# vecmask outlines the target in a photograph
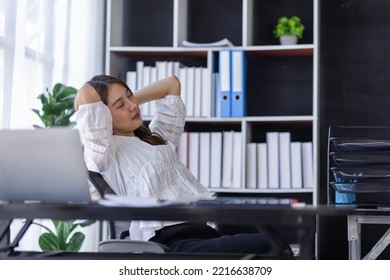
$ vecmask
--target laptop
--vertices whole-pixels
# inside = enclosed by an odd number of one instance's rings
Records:
[[[10,130],[0,130],[0,201],[15,202],[19,202],[34,201],[52,203],[77,202],[90,202],[91,198],[89,190],[88,175],[85,163],[84,163],[82,147],[78,130],[62,127],[51,128],[32,130],[24,130],[20,129]]]

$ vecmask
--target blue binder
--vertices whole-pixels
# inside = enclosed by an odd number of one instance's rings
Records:
[[[231,81],[232,85],[231,90],[232,91],[231,96],[231,117],[241,117],[246,116],[246,63],[245,54],[243,50],[232,50],[231,57]]]
[[[219,53],[219,68],[220,90],[219,101],[220,117],[231,117],[231,50],[221,50]]]

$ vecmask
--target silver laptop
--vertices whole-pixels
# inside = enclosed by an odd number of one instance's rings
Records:
[[[88,202],[91,200],[88,181],[88,174],[84,161],[82,148],[78,131],[75,129],[65,128],[52,128],[33,130],[0,130],[0,201],[18,202],[27,201],[54,202]]]

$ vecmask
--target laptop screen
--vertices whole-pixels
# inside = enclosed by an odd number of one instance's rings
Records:
[[[89,189],[87,170],[83,158],[83,152],[78,131],[73,129],[56,127],[36,130],[0,130],[0,200],[12,202],[32,201],[49,202],[89,202],[91,199]]]

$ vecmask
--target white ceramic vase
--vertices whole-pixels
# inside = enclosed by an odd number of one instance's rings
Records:
[[[279,38],[281,46],[282,45],[293,45],[297,44],[298,40],[298,37],[295,35],[284,35]]]

